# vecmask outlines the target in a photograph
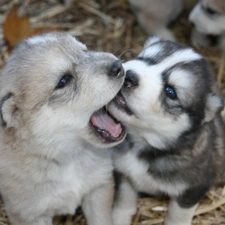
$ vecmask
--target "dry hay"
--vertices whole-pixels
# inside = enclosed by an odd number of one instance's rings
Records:
[[[70,5],[66,5],[58,0],[48,0],[44,1],[32,0],[0,0],[0,72],[4,65],[5,61],[8,56],[7,46],[3,39],[2,25],[8,12],[14,3],[19,5],[21,14],[25,13],[29,15],[30,20],[32,27],[36,28],[51,27],[56,26],[61,30],[69,32],[87,45],[90,49],[100,51],[107,51],[119,56],[126,50],[129,50],[120,57],[124,61],[131,58],[140,52],[147,35],[138,25],[132,12],[130,11],[126,0],[78,0]],[[193,221],[193,225],[225,225],[225,191],[224,187],[225,181],[222,184],[210,191],[200,203]],[[150,197],[146,198],[139,198],[138,210],[133,219],[133,225],[158,225],[163,224],[163,219],[165,215],[168,200],[164,200]],[[224,97],[225,95],[225,78],[224,73],[225,62],[224,57],[220,52],[217,47],[211,47],[209,48],[202,48],[197,50],[212,64],[219,85]],[[171,27],[179,41],[189,45],[190,28],[185,12]],[[69,216],[57,217],[53,220],[55,225],[86,225],[85,220],[80,208],[74,216]],[[8,220],[3,205],[0,200],[0,225],[9,225]]]

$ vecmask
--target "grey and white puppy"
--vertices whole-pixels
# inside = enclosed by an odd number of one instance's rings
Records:
[[[126,76],[123,88],[108,108],[111,113],[128,128],[128,135],[124,142],[112,150],[115,169],[122,174],[118,186],[118,193],[114,208],[114,225],[129,225],[131,221],[131,216],[136,212],[137,193],[142,192],[154,195],[166,195],[171,198],[165,222],[166,225],[190,225],[196,208],[199,201],[205,194],[223,175],[225,164],[225,135],[224,124],[219,114],[224,106],[223,100],[218,94],[211,70],[207,62],[197,53],[190,48],[180,44],[161,40],[157,37],[152,37],[146,43],[144,49],[136,58],[124,64]]]
[[[122,64],[116,57],[109,53],[88,51],[87,47],[68,34],[55,32],[29,38],[18,45],[10,57],[0,77],[0,117],[1,121],[0,132],[0,190],[11,224],[16,225],[51,225],[53,216],[57,214],[73,214],[78,206],[81,204],[89,225],[112,225],[112,214],[111,209],[114,191],[114,185],[112,175],[112,165],[110,157],[105,148],[111,147],[122,141],[125,131],[122,125],[117,122],[104,111],[103,107],[114,98],[122,86],[124,79]]]
[[[148,34],[152,35],[152,34],[161,36],[163,39],[168,40],[175,40],[175,38],[172,32],[168,29],[168,25],[178,17],[181,12],[185,9],[190,10],[197,2],[197,0],[137,0],[129,0],[129,2],[136,16],[139,23],[142,27]]]
[[[220,46],[224,51],[225,49],[225,1],[223,0],[201,0],[193,9],[189,16],[189,20],[192,22],[194,26],[191,39],[194,46],[206,46],[211,44],[213,40],[217,39],[217,41]]]

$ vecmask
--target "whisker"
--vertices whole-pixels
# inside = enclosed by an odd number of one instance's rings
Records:
[[[129,49],[124,50],[118,57],[120,60],[121,58],[126,52],[131,51],[133,50],[129,48]]]

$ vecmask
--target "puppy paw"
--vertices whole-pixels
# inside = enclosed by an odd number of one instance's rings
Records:
[[[113,214],[113,225],[131,225],[132,219],[133,215],[134,216],[136,209],[129,209],[123,210],[125,209],[117,208],[119,209],[114,209]]]

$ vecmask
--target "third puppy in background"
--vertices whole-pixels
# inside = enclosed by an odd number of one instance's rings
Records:
[[[218,43],[223,50],[225,49],[225,1],[223,0],[201,0],[194,8],[190,14],[189,19],[192,23],[193,23],[194,27],[192,34],[192,41],[193,45],[198,46],[206,46],[211,44],[211,40],[209,35],[213,36],[218,38]]]
[[[161,36],[163,40],[170,40],[174,42],[175,38],[173,34],[167,27],[171,22],[175,20],[182,11],[182,10],[187,9],[191,10],[192,7],[196,4],[197,0],[138,0],[140,1],[134,0],[129,0],[129,4],[130,3],[133,10],[137,17],[137,19],[139,23],[146,32],[151,35],[154,34]]]

